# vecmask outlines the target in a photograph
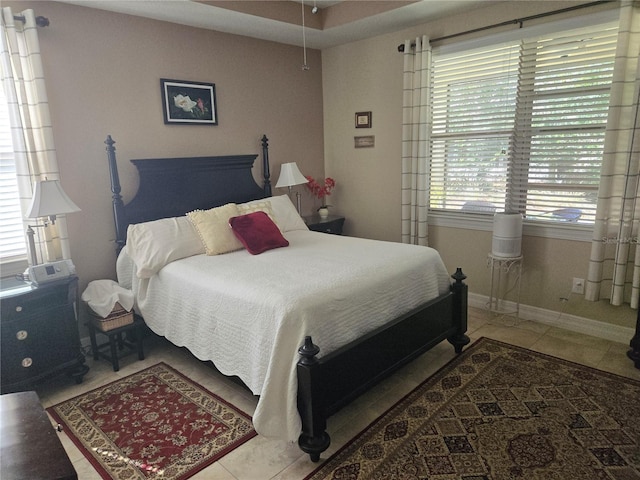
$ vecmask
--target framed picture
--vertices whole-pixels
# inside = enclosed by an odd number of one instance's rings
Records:
[[[372,124],[372,112],[357,112],[355,115],[355,128],[371,128]]]
[[[375,143],[375,136],[355,136],[354,139],[354,147],[357,148],[363,148],[374,147]]]
[[[215,84],[209,83],[175,80],[161,79],[161,87],[163,103],[164,124],[200,124],[217,125],[218,121],[216,105],[216,99]]]

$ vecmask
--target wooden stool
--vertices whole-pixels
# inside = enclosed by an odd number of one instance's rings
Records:
[[[137,350],[139,360],[144,360],[143,343],[143,329],[144,323],[141,317],[134,315],[134,319],[132,323],[106,331],[99,329],[91,320],[86,324],[89,330],[93,356],[94,360],[98,360],[101,357],[111,362],[115,372],[119,371],[119,357],[118,352],[123,350],[125,346],[132,350]],[[97,344],[96,333],[108,336],[108,342],[101,344]],[[127,332],[132,332],[135,336],[135,344],[126,340],[122,335]],[[108,346],[110,354],[100,351]]]

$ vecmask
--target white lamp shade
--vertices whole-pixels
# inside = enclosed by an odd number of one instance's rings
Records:
[[[307,179],[300,171],[295,161],[290,163],[281,164],[281,170],[280,175],[275,187],[278,188],[284,187],[288,187],[301,184],[308,183]]]
[[[32,200],[27,213],[27,218],[36,218],[76,212],[81,210],[67,195],[63,190],[58,180],[46,180],[34,183],[34,192]]]

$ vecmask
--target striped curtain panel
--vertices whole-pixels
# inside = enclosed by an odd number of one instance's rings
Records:
[[[429,189],[429,143],[431,115],[429,106],[431,90],[430,70],[431,66],[431,48],[426,36],[415,39],[415,47],[412,47],[410,40],[405,41],[404,48],[402,155],[402,243],[428,246],[428,229],[427,220]]]
[[[595,224],[585,295],[586,300],[596,301],[602,298],[609,298],[612,305],[620,305],[628,301],[632,308],[638,308],[640,293],[640,244],[639,240],[640,210],[640,127],[639,104],[640,76],[640,1],[625,0],[621,3],[619,33],[607,126]]]
[[[15,158],[19,194],[22,213],[26,215],[32,196],[34,182],[40,180],[59,180],[59,173],[55,150],[39,45],[35,15],[33,10],[26,10],[18,14],[25,20],[14,20],[14,14],[10,7],[3,7],[0,28],[0,72],[2,83],[8,102]],[[57,218],[56,224],[36,229],[36,248],[40,262],[70,258],[66,221],[63,214]],[[43,225],[40,219],[27,219],[24,224]]]

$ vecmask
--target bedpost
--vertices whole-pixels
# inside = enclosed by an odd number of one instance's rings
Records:
[[[110,134],[105,141],[109,166],[111,184],[113,213],[116,232],[116,251],[118,254],[125,244],[126,240],[126,235],[124,214],[123,210],[124,206],[120,193],[121,189],[118,172],[114,144],[116,143],[112,138]]]
[[[326,431],[326,417],[322,403],[322,393],[319,389],[320,385],[317,355],[320,351],[319,347],[313,344],[311,336],[306,336],[303,346],[299,348],[298,352],[302,358],[297,362],[298,396],[298,408],[302,422],[302,432],[298,439],[298,443],[301,450],[310,455],[311,462],[319,462],[320,454],[330,446],[330,438]]]
[[[272,191],[270,179],[270,171],[268,151],[268,139],[266,135],[263,135],[262,139],[263,161],[263,174],[264,186],[263,186],[266,198],[272,196]]]
[[[451,290],[454,294],[453,305],[453,320],[456,331],[452,336],[447,339],[454,347],[456,353],[461,353],[464,346],[470,342],[469,338],[465,333],[467,329],[468,286],[462,281],[467,278],[462,269],[458,267],[455,273],[451,276],[455,281],[451,286]]]

